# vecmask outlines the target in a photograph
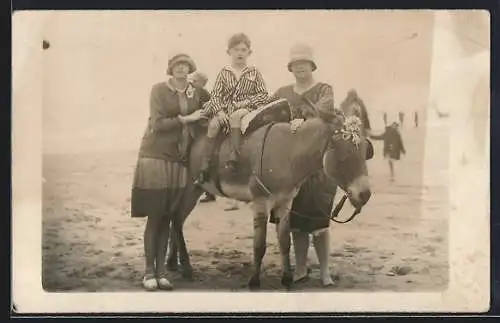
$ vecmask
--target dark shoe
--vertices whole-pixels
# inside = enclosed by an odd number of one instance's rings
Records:
[[[206,192],[204,198],[200,199],[201,204],[202,203],[211,202],[216,200],[216,197],[214,195],[207,193]]]

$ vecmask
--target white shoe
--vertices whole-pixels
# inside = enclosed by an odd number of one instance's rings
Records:
[[[322,276],[321,279],[321,283],[323,287],[327,287],[335,285],[329,273],[327,274]]]
[[[150,291],[154,291],[158,289],[158,283],[155,277],[152,277],[148,275],[143,278],[143,282],[142,283],[145,290]]]
[[[158,279],[157,281],[160,289],[165,290],[173,290],[173,286],[170,282],[165,276],[161,275]]]

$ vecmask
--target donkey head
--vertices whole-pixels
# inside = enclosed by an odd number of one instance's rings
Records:
[[[331,134],[331,138],[327,146],[325,154],[323,156],[323,169],[327,176],[335,180],[340,187],[345,191],[354,207],[360,208],[367,203],[371,196],[371,192],[366,163],[370,148],[367,139],[363,136],[361,120],[356,116],[346,116],[340,114],[330,121]]]

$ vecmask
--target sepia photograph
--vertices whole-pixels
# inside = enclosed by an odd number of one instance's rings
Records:
[[[226,312],[249,311],[297,312],[303,311],[330,312],[487,311],[490,297],[489,174],[490,56],[490,16],[486,10],[389,10],[93,11],[19,11],[13,15],[12,51],[13,89],[13,248],[13,302],[19,312]]]

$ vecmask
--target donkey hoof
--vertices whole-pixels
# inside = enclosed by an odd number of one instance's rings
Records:
[[[291,289],[291,288],[293,285],[293,275],[291,274],[283,274],[282,278],[281,279],[281,284],[287,288],[287,289]]]
[[[193,278],[193,269],[191,268],[183,268],[181,274],[184,279],[192,280]]]
[[[260,283],[260,279],[259,278],[254,276],[249,281],[248,286],[250,290],[256,290],[260,289],[261,285]]]

